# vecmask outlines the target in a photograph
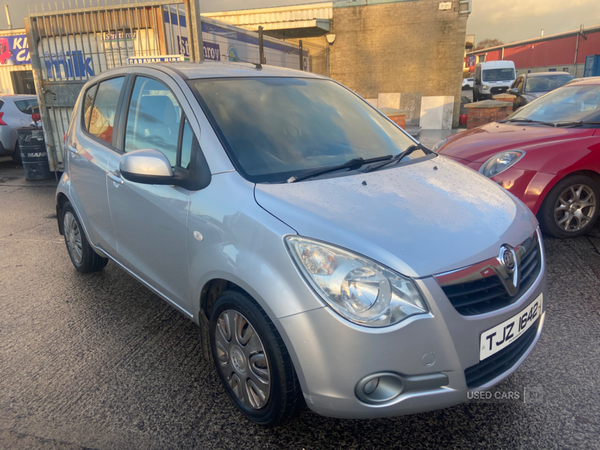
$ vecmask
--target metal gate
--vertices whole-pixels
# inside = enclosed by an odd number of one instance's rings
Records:
[[[202,53],[196,49],[202,48],[201,33],[195,33],[198,14],[193,0],[172,1],[168,0],[98,6],[89,5],[82,8],[70,9],[37,12],[30,14],[25,21],[34,75],[48,152],[51,171],[61,171],[63,167],[63,137],[67,130],[73,108],[82,86],[91,77],[109,69],[127,64],[131,58],[155,57],[173,55],[180,59],[186,54],[197,60],[202,60]],[[187,24],[184,35],[181,29]]]

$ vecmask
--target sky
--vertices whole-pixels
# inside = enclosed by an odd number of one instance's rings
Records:
[[[487,38],[496,38],[506,43],[540,36],[541,30],[545,29],[545,35],[578,29],[581,24],[587,27],[600,24],[600,0],[472,0],[472,11],[467,24],[467,34],[475,34],[475,42]],[[290,5],[305,3],[315,3],[307,0],[200,0],[201,11],[208,12]],[[41,9],[41,0],[4,0],[10,9],[13,27],[23,28],[23,19],[28,13],[28,4],[33,9],[36,2]],[[7,23],[4,11],[0,9],[0,29],[7,29]],[[76,0],[58,0],[58,4],[62,7],[63,2],[68,6],[69,1],[74,5]],[[56,0],[51,0],[52,10]],[[95,6],[99,0],[93,0]],[[129,0],[116,0],[125,2]],[[47,11],[48,2],[45,3]],[[80,5],[83,0],[78,0]],[[105,0],[100,0],[103,5]],[[113,0],[107,0],[112,4]],[[89,0],[85,0],[88,5]]]

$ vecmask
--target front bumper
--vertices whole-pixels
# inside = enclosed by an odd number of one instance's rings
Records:
[[[278,324],[295,364],[306,402],[310,409],[322,415],[343,418],[373,418],[405,415],[448,407],[468,401],[465,370],[479,363],[479,338],[482,333],[517,314],[541,294],[546,294],[545,262],[542,255],[542,266],[538,277],[528,290],[514,303],[500,310],[474,316],[462,316],[454,308],[435,279],[431,277],[415,281],[430,306],[430,313],[412,317],[394,326],[380,329],[367,328],[349,323],[327,307],[280,319]],[[405,391],[391,400],[380,404],[370,404],[360,400],[355,393],[357,384],[367,376],[380,373],[398,374],[401,379],[415,380],[427,376],[431,379],[447,378],[447,382],[427,383]],[[540,316],[535,338],[514,364],[495,378],[475,389],[482,390],[491,387],[510,375],[528,357],[542,331],[546,302]],[[519,337],[511,346],[519,342]]]

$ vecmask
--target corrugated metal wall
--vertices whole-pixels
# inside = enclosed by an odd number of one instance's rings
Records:
[[[332,2],[323,3],[267,8],[209,13],[203,13],[202,16],[221,21],[244,28],[252,30],[256,30],[259,25],[265,25],[277,23],[293,22],[297,24],[303,21],[310,21],[316,19],[332,19]]]
[[[469,53],[469,56],[485,55],[485,61],[506,60],[514,61],[517,70],[541,68],[555,68],[560,72],[564,67],[570,70],[574,67],[576,48],[577,50],[577,65],[585,64],[585,56],[593,54],[600,54],[600,29],[595,27],[590,30],[584,30],[585,38],[580,36],[578,47],[577,42],[578,37],[572,33],[563,37],[550,37],[546,40],[536,39],[531,42],[525,41],[521,43],[507,44],[504,49],[504,55],[502,59],[502,50],[498,49],[489,51],[485,50]],[[474,72],[475,66],[469,66],[470,70]]]
[[[13,85],[11,77],[11,72],[17,71],[21,71],[32,70],[31,64],[27,64],[23,65],[0,65],[0,93],[7,94],[14,94]]]

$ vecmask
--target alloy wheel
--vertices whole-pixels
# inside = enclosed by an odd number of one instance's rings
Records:
[[[575,184],[565,189],[558,198],[554,208],[554,218],[556,223],[559,228],[568,232],[576,232],[582,230],[593,220],[597,205],[596,196],[592,188],[584,184]]]

